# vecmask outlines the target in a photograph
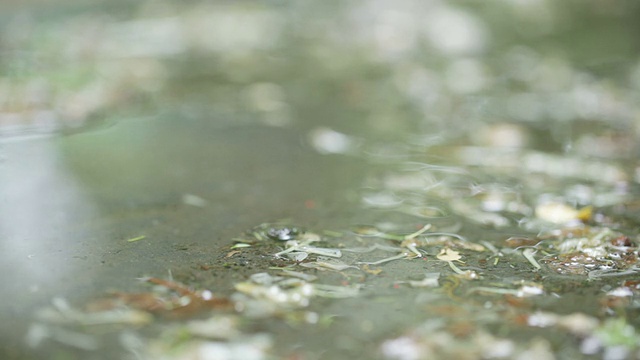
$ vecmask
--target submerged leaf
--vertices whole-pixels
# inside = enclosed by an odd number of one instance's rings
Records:
[[[437,258],[443,261],[454,261],[459,260],[462,258],[461,257],[457,251],[449,249],[450,248],[443,248],[437,256]]]

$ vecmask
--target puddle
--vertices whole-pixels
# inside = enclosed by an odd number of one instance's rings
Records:
[[[61,3],[53,18],[26,7],[0,22],[5,73],[0,76],[0,236],[2,243],[0,316],[3,358],[293,359],[580,358],[626,359],[638,357],[638,231],[637,106],[640,66],[625,44],[634,41],[633,5],[589,3],[583,6],[537,2],[471,4],[408,1],[393,5],[371,2],[270,5],[149,2],[90,8]]]

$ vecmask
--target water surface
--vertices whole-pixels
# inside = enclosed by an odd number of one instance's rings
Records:
[[[206,358],[374,358],[397,359],[442,358],[635,358],[640,346],[634,338],[638,328],[637,139],[640,78],[635,3],[567,2],[400,2],[353,2],[343,4],[255,3],[121,3],[86,8],[72,2],[46,7],[8,7],[2,25],[0,89],[0,236],[2,243],[1,351],[3,358],[37,358],[46,354],[61,358],[179,358],[199,351]],[[84,324],[64,309],[84,314],[84,307],[115,293],[163,293],[136,278],[172,279],[196,290],[206,289],[233,302],[235,308],[198,312],[194,318],[225,315],[236,321],[234,337],[214,340],[179,332],[194,319],[156,316],[146,326]],[[299,262],[273,255],[289,246],[264,236],[271,228],[294,227],[322,238],[316,247],[341,250],[345,270],[305,268],[319,261],[316,253]],[[236,294],[242,286],[262,289],[250,276],[260,272],[281,276],[284,268],[319,277],[307,284],[317,292],[306,303],[261,298],[259,291],[243,296]],[[418,257],[399,239],[430,223],[433,228],[416,238]],[[459,253],[458,273],[443,258],[443,250]],[[338,286],[342,298],[327,298],[323,286]],[[407,256],[387,263],[365,265],[403,252]],[[52,310],[62,314],[62,320],[41,315]],[[370,253],[348,251],[376,246]],[[250,247],[231,248],[238,240]]]

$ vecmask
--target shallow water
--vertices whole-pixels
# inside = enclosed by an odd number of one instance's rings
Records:
[[[632,3],[493,2],[479,6],[462,2],[351,2],[347,4],[173,4],[156,2],[88,8],[65,2],[54,8],[6,8],[13,16],[3,18],[0,96],[0,237],[2,241],[1,353],[3,358],[195,358],[198,350],[203,358],[374,358],[397,359],[442,358],[633,358],[638,355],[638,289],[636,283],[638,267],[637,142],[640,65],[635,37],[638,6]],[[157,315],[148,325],[84,325],[75,312],[114,293],[157,292],[136,278],[167,278],[233,300],[234,310],[213,310],[237,321],[235,337],[202,343],[201,336],[179,333],[191,318],[167,319]],[[326,284],[358,292],[338,299],[316,296],[303,305],[233,295],[255,273],[281,274],[282,267],[318,276],[311,284],[319,295]],[[273,255],[288,245],[259,235],[270,227],[287,225],[322,235],[317,247],[340,249],[346,269],[338,271],[306,268],[318,258],[312,254],[300,263]],[[415,238],[420,256],[366,266],[362,262],[374,262],[410,249],[347,252],[372,245],[399,248],[401,242],[357,232],[363,224],[389,234],[407,235],[430,223],[430,231]],[[567,222],[621,233],[587,233],[586,238],[603,237],[606,243],[626,246],[576,244],[580,250],[611,252],[570,261],[561,246],[570,246],[553,231],[567,230]],[[459,252],[458,268],[476,273],[477,280],[458,275],[441,257],[445,249]],[[591,206],[594,210],[579,222],[575,211]],[[41,315],[53,307],[63,319]],[[417,283],[426,277],[440,276],[437,283]],[[251,242],[250,247],[231,249],[237,241]],[[524,257],[527,248],[535,249],[533,262]],[[206,318],[212,312],[202,310],[194,318]]]

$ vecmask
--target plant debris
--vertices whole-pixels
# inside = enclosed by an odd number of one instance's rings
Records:
[[[638,257],[638,248],[636,244],[623,234],[609,228],[587,227],[580,227],[576,228],[568,228],[550,232],[542,236],[543,242],[537,246],[550,254],[541,260],[552,270],[558,273],[568,275],[587,275],[593,279],[618,273],[627,274],[635,272],[640,264]]]
[[[159,286],[154,291],[148,292],[134,293],[114,292],[107,298],[94,301],[86,306],[93,311],[101,311],[125,307],[141,310],[152,314],[156,314],[172,318],[181,318],[193,316],[209,310],[230,308],[232,304],[228,298],[215,296],[210,290],[201,290],[195,291],[184,285],[173,281],[150,277],[141,279],[142,281]]]

